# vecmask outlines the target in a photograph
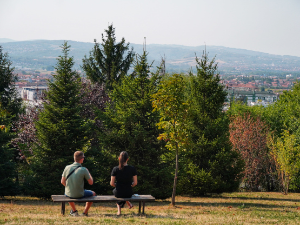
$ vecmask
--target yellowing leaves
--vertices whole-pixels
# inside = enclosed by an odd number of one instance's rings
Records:
[[[296,135],[290,133],[286,129],[282,134],[281,138],[270,138],[269,140],[271,149],[271,153],[276,161],[276,166],[279,173],[283,188],[284,193],[287,194],[289,187],[289,183],[292,178],[297,175],[300,169],[300,147],[297,143]]]

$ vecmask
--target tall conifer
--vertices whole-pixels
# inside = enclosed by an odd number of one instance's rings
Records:
[[[150,63],[148,65],[146,51],[144,54],[137,57],[134,68],[134,73],[130,76],[124,78],[121,84],[116,86],[110,95],[112,102],[105,113],[105,123],[106,131],[103,137],[107,149],[114,154],[118,156],[121,151],[128,151],[130,158],[129,163],[137,168],[138,174],[138,185],[134,188],[137,193],[145,194],[150,193],[159,198],[169,197],[172,179],[170,176],[169,168],[166,163],[162,160],[161,156],[166,152],[163,142],[158,140],[159,131],[155,124],[159,121],[159,116],[157,112],[153,112],[151,95],[156,92],[157,85],[160,79],[158,73],[150,73]],[[116,159],[115,164],[119,163]]]
[[[78,150],[83,150],[87,143],[87,139],[88,125],[84,119],[80,116],[81,108],[80,101],[82,97],[80,91],[81,87],[80,82],[81,82],[79,74],[71,68],[74,64],[73,57],[69,57],[70,46],[65,42],[62,47],[62,56],[59,56],[56,68],[56,74],[52,83],[49,83],[49,89],[46,94],[44,109],[39,115],[39,119],[36,123],[37,135],[39,142],[34,151],[34,156],[31,161],[34,174],[35,183],[33,187],[34,192],[32,195],[43,197],[50,197],[52,193],[63,194],[63,187],[60,182],[62,172],[65,166],[73,162],[73,153]]]
[[[2,46],[0,46],[0,102],[2,106],[3,109],[7,110],[7,111],[14,119],[15,120],[17,119],[18,115],[21,111],[21,108],[22,100],[18,93],[14,84],[17,80],[17,76],[13,73],[14,71],[14,67],[12,67],[12,63],[9,59],[9,57],[7,53],[3,53],[2,48]]]
[[[18,187],[15,182],[16,172],[16,166],[14,160],[13,161],[14,156],[14,152],[15,150],[11,148],[10,142],[14,135],[10,130],[11,122],[11,118],[8,112],[2,108],[1,103],[0,105],[0,160],[0,197],[4,196],[15,195],[17,194],[18,188]]]
[[[13,73],[14,69],[7,53],[3,53],[1,45],[0,47],[0,195],[13,195],[17,194],[18,185],[17,181],[18,179],[16,171],[17,171],[15,159],[17,152],[13,147],[12,149],[11,141],[15,136],[15,130],[12,124],[17,120],[19,115],[22,111],[22,106],[21,108],[22,101],[16,89],[14,84],[17,80],[17,76]]]
[[[197,72],[196,76],[190,71],[190,86],[189,99],[190,105],[188,121],[188,128],[190,143],[189,149],[185,156],[187,163],[184,169],[185,174],[179,185],[184,193],[195,195],[202,195],[209,192],[216,192],[233,191],[239,186],[239,179],[243,164],[237,152],[231,150],[231,146],[229,140],[228,126],[229,122],[222,111],[226,96],[226,92],[223,85],[220,83],[220,79],[214,59],[209,61],[207,53],[205,52],[200,60],[196,57],[197,67],[196,65]]]
[[[104,83],[107,89],[111,89],[113,84],[120,82],[122,78],[128,71],[134,58],[134,54],[133,49],[129,50],[129,43],[126,44],[123,37],[120,42],[116,44],[115,29],[113,25],[109,25],[107,30],[105,30],[106,36],[102,35],[102,42],[101,46],[96,41],[93,49],[90,53],[89,57],[85,57],[83,60],[83,65],[82,67],[85,72],[87,76],[93,83],[97,82]]]

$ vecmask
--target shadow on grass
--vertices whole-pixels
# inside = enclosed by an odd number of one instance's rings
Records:
[[[31,199],[23,199],[16,197],[8,197],[6,198],[0,198],[0,204],[4,204],[2,203],[9,204],[22,205],[26,206],[31,205],[52,206],[61,206],[61,202],[52,202],[52,200]],[[107,208],[116,209],[117,211],[116,203],[114,202],[96,202],[94,203],[93,203],[92,207],[103,207]],[[139,204],[135,202],[132,202],[133,206],[134,205],[133,211],[138,210],[139,206]],[[85,206],[86,203],[84,202],[76,202],[76,205],[79,206]],[[65,205],[66,209],[66,213],[67,211],[67,207],[68,209],[69,205],[66,201]],[[145,207],[149,206],[150,203],[146,202]],[[127,210],[128,209],[127,206],[123,208]],[[160,205],[158,201],[157,204],[158,202],[157,206]]]
[[[256,197],[210,197],[213,198],[230,199],[234,199],[249,200],[256,200],[273,201],[283,201],[296,202],[300,202],[300,199],[296,199],[280,198],[272,198]]]
[[[249,197],[251,198],[243,197],[218,197],[218,199],[232,199],[245,200],[245,202],[220,202],[216,202],[216,197],[207,197],[208,199],[210,198],[214,200],[214,202],[197,202],[187,201],[181,202],[183,201],[177,201],[175,207],[176,208],[180,208],[181,206],[185,206],[206,207],[212,207],[243,208],[251,208],[255,207],[260,208],[267,208],[265,209],[274,208],[282,208],[286,206],[278,204],[281,203],[283,201],[295,202],[296,203],[300,202],[300,200],[288,199],[266,198],[257,198]],[[146,206],[171,206],[171,201],[163,201],[161,202],[150,203]],[[259,201],[254,203],[248,202],[246,202],[248,200],[256,200]],[[267,203],[263,202],[265,201],[272,201],[276,203],[278,203],[277,204]]]
[[[208,199],[212,199],[212,202],[201,202],[201,199],[199,202],[187,201],[182,202],[177,200],[175,208],[180,208],[180,206],[210,207],[247,208],[255,207],[260,208],[267,208],[265,209],[274,208],[281,208],[285,206],[279,204],[284,201],[297,203],[300,202],[300,199],[278,198],[252,197],[235,197],[213,196],[208,197],[200,197],[206,200]],[[50,200],[43,200],[35,198],[29,199],[25,197],[8,197],[4,198],[0,198],[0,203],[12,204],[21,205],[38,205],[55,206],[59,206],[62,204],[56,201],[55,203]],[[171,208],[171,201],[157,201],[155,202],[147,202],[145,206],[145,210],[148,207],[153,207],[157,206],[161,207],[170,206]],[[94,203],[92,207],[100,207],[111,208],[116,209],[116,204],[113,202],[98,202]],[[218,199],[222,200],[245,200],[245,202],[219,202],[215,201]],[[139,204],[133,202],[134,208],[133,210],[138,210]],[[76,205],[82,206],[86,204],[83,202],[81,203],[76,203]],[[272,201],[277,204],[267,203],[263,201]],[[246,202],[249,200],[254,200],[258,201],[254,203],[252,202]],[[107,216],[117,217],[113,214],[112,214],[108,214]],[[135,214],[140,216],[144,214]],[[65,206],[68,207],[68,204]],[[147,213],[147,210],[144,212]]]
[[[213,207],[217,207],[236,208],[255,208],[253,207],[260,208],[264,208],[268,209],[273,208],[281,208],[284,206],[280,205],[272,204],[252,203],[246,203],[241,202],[237,203],[226,203],[220,202],[206,203],[196,202],[198,203],[192,202],[176,202],[177,206],[181,205],[182,206],[190,206]]]
[[[178,219],[171,215],[165,215],[167,216],[160,215],[146,214],[130,213],[132,214],[123,213],[122,215],[118,216],[115,214],[91,214],[91,216],[99,217],[103,217],[118,218],[128,219],[131,218],[149,218],[147,219],[154,218],[160,218],[165,219],[163,218],[172,219]]]

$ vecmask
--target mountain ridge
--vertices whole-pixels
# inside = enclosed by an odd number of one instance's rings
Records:
[[[149,61],[154,61],[154,67],[159,65],[164,56],[166,59],[166,66],[167,72],[187,72],[196,65],[195,55],[200,59],[205,48],[211,60],[214,56],[218,63],[220,73],[226,75],[234,75],[243,74],[247,75],[256,73],[265,74],[281,74],[290,73],[300,76],[300,57],[295,56],[277,55],[256,51],[236,48],[232,48],[221,46],[207,46],[203,45],[197,46],[192,46],[160,44],[148,44],[146,47]],[[0,38],[0,44],[3,48],[3,52],[8,52],[14,65],[19,68],[31,68],[35,69],[48,67],[56,64],[56,58],[61,54],[61,50],[60,46],[64,43],[64,40],[43,40],[17,41],[1,43]],[[80,68],[84,54],[88,56],[90,51],[93,49],[94,43],[90,42],[83,42],[68,40],[68,44],[71,45],[70,56],[74,56],[75,68]],[[143,50],[143,45],[139,44],[129,44],[137,54],[142,54]]]

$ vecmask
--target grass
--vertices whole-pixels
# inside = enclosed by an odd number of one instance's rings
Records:
[[[138,203],[133,203],[135,207],[130,210],[127,208],[122,209],[122,216],[116,216],[117,209],[114,203],[95,203],[90,210],[89,217],[70,217],[67,212],[71,209],[66,204],[66,216],[60,215],[60,204],[49,201],[45,201],[30,197],[7,197],[0,200],[0,224],[94,224],[170,224],[174,225],[181,224],[290,224],[300,224],[300,194],[294,193],[284,195],[280,193],[270,192],[237,192],[235,193],[224,193],[220,195],[213,195],[210,197],[188,197],[178,196],[176,199],[176,207],[170,206],[170,198],[164,201],[160,200],[150,203],[146,203],[145,210],[145,215],[138,215]],[[82,213],[85,204],[77,204],[78,212]]]

